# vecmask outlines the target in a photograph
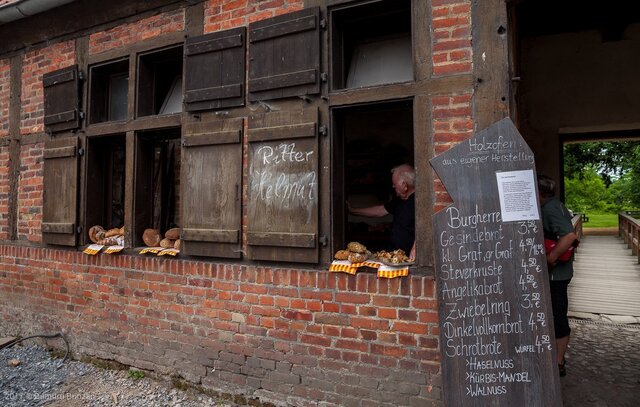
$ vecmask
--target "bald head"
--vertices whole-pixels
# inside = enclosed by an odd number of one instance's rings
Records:
[[[415,191],[415,170],[410,164],[402,164],[392,169],[392,183],[397,196],[404,200],[408,199]]]

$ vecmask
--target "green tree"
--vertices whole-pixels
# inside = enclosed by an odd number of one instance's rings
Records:
[[[582,177],[584,167],[591,164],[608,187],[617,178],[629,171],[635,165],[637,165],[637,154],[631,153],[637,151],[640,146],[640,141],[626,141],[624,142],[589,142],[569,144],[565,144],[564,149],[564,166],[565,176],[569,178]]]
[[[587,165],[582,170],[579,175],[571,178],[565,176],[565,200],[567,207],[576,212],[601,211],[605,211],[609,204],[610,195],[604,181],[600,176],[593,165]]]
[[[575,205],[575,210],[586,211],[584,210],[615,212],[620,210],[640,207],[640,141],[627,141],[623,142],[589,142],[569,144],[564,145],[564,169],[566,181],[565,188],[567,202]],[[594,174],[603,181],[606,193],[602,192],[598,185],[597,189]],[[601,200],[599,205],[594,202],[595,198]]]
[[[611,212],[617,212],[621,210],[630,209],[638,206],[633,201],[632,191],[633,187],[632,171],[629,171],[613,182],[608,189],[609,197],[607,201],[609,202]]]
[[[628,185],[626,186],[626,190],[627,198],[631,204],[635,208],[640,208],[640,145],[637,145],[632,149],[630,155],[629,153],[631,163],[630,167]]]

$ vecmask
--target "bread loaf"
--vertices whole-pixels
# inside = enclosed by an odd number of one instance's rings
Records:
[[[335,253],[334,258],[337,260],[348,260],[350,253],[348,250],[340,250]]]
[[[93,225],[89,230],[89,237],[92,242],[95,243],[104,238],[104,229],[102,226],[98,225]]]
[[[358,242],[350,242],[347,247],[347,248],[350,252],[357,253],[366,253],[367,249],[364,245]]]
[[[120,228],[115,228],[108,230],[105,234],[105,238],[121,235],[120,230]]]
[[[165,232],[165,238],[173,240],[175,240],[179,239],[180,235],[180,228],[171,228]]]
[[[173,248],[175,243],[175,241],[171,239],[165,238],[160,241],[160,246],[164,248]]]
[[[103,239],[98,241],[97,244],[108,246],[118,245],[122,243],[120,238],[117,236],[110,236],[112,237],[107,237]]]
[[[361,263],[365,262],[368,258],[369,257],[367,253],[355,253],[353,252],[349,254],[348,260],[352,263]]]
[[[150,229],[146,229],[143,233],[143,237],[142,238],[144,243],[149,247],[156,247],[159,245],[161,238],[160,234],[158,230],[149,228]]]

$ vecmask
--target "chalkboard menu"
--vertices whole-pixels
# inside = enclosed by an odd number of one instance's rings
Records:
[[[558,369],[555,359],[555,346],[547,269],[543,243],[542,223],[537,202],[534,156],[510,119],[504,119],[430,161],[453,201],[451,205],[434,215],[434,238],[439,309],[443,387],[445,406],[561,406]]]

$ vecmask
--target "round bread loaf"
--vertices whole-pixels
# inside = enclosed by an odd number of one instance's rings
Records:
[[[143,233],[143,237],[142,238],[144,243],[149,247],[157,247],[159,244],[161,239],[160,234],[158,230],[149,228],[150,229],[146,229]]]
[[[340,250],[335,253],[334,258],[337,260],[348,260],[350,253],[348,250]]]
[[[358,242],[350,242],[347,247],[347,248],[350,252],[357,253],[366,253],[367,250],[365,246]]]
[[[180,228],[171,228],[165,232],[165,238],[173,240],[175,240],[179,239],[180,235]]]
[[[351,252],[348,258],[348,260],[352,263],[360,263],[365,262],[368,258],[369,256],[365,253],[355,253]]]
[[[173,248],[175,243],[175,241],[171,239],[165,238],[160,241],[160,246],[164,248]]]
[[[89,230],[89,237],[92,242],[95,243],[104,238],[104,229],[102,226],[98,225],[93,225]],[[97,235],[100,234],[100,236]]]

